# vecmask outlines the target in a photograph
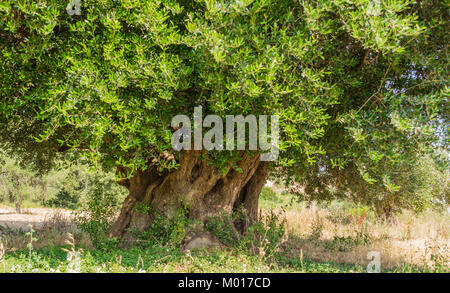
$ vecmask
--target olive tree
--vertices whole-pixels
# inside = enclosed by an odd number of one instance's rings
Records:
[[[267,176],[274,176],[284,181],[304,184],[306,192],[324,197],[334,192],[347,195],[370,196],[361,191],[371,189],[388,194],[402,189],[395,180],[397,170],[414,167],[417,160],[437,144],[445,145],[446,139],[437,134],[448,122],[448,1],[369,0],[191,0],[111,1],[5,0],[0,3],[0,117],[2,141],[32,164],[49,165],[54,152],[72,150],[93,166],[100,168],[115,168],[119,183],[130,191],[110,235],[122,237],[133,224],[143,231],[148,228],[157,213],[172,214],[181,204],[188,207],[189,217],[205,222],[223,210],[230,212],[243,207],[248,220],[237,228],[242,231],[257,218],[259,194]],[[262,150],[174,150],[170,141],[176,128],[171,127],[172,117],[184,114],[193,119],[194,107],[201,107],[203,115],[214,114],[225,119],[226,115],[276,115],[279,119],[279,158],[274,161],[261,161]],[[143,204],[149,206],[148,213],[137,213],[136,207]]]

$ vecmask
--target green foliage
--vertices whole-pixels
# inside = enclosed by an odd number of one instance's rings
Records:
[[[267,259],[245,254],[241,252],[225,250],[195,251],[184,253],[180,252],[178,248],[170,248],[158,246],[145,247],[135,246],[126,250],[118,249],[113,249],[106,253],[100,249],[88,249],[81,256],[81,272],[95,273],[102,272],[118,273],[131,272],[180,272],[180,269],[185,272],[272,272],[276,273],[283,272],[330,273],[355,272],[366,273],[366,266],[327,262],[318,262],[302,256],[298,257],[294,251],[287,250],[272,259]],[[65,247],[57,246],[34,250],[31,265],[29,265],[28,250],[19,250],[8,252],[4,256],[6,267],[6,272],[25,272],[34,273],[67,272],[69,268],[69,263],[66,259]],[[391,269],[382,269],[382,273],[431,273],[448,272],[447,260],[433,254],[434,267],[427,265],[420,267],[406,263]]]
[[[222,211],[221,215],[210,217],[206,223],[205,228],[216,236],[218,240],[224,244],[229,247],[233,247],[238,245],[240,236],[237,231],[234,230],[232,225],[233,223],[233,215]]]
[[[92,199],[91,194],[100,192],[107,191],[104,200],[112,200],[114,206],[117,206],[125,198],[125,192],[122,187],[116,186],[113,174],[104,172],[100,170],[93,171],[89,171],[86,165],[72,163],[66,159],[59,159],[56,166],[47,173],[39,174],[33,170],[20,164],[13,158],[0,151],[0,160],[4,162],[0,167],[0,202],[6,203],[9,202],[19,204],[26,200],[42,205],[50,207],[73,209],[85,208],[86,202]]]
[[[78,204],[78,200],[79,200],[76,196],[72,195],[63,188],[63,189],[59,190],[55,197],[50,199],[44,203],[47,206],[59,208],[63,208],[76,209]]]
[[[328,242],[325,243],[325,248],[329,250],[336,250],[342,252],[351,251],[358,243],[353,237],[349,236],[345,237],[341,237],[335,236],[332,241]]]
[[[90,184],[94,177],[87,170],[86,166],[79,164],[74,164],[67,160],[59,160],[57,166],[44,175],[43,178],[45,184],[46,194],[42,201],[45,206],[52,207],[72,209],[76,209],[82,206],[91,187]]]
[[[260,199],[275,202],[277,202],[278,198],[278,196],[275,191],[268,187],[263,187],[260,195]]]
[[[364,272],[364,267],[331,263],[320,263],[305,258],[301,267],[299,260],[288,255],[284,255],[277,259],[278,263],[256,257],[224,250],[204,251],[193,251],[188,254],[182,253],[177,249],[168,249],[164,247],[153,246],[155,247],[133,247],[127,250],[114,249],[105,254],[103,250],[91,249],[84,252],[81,256],[81,273],[96,273],[100,272],[117,273],[158,272],[180,272],[180,267],[189,272],[264,272],[299,272]],[[28,265],[27,251],[20,251],[10,252],[5,255],[6,272],[52,273],[57,272],[67,272],[69,268],[69,263],[66,259],[66,255],[61,246],[36,250],[31,266]],[[409,265],[409,270],[419,270]]]
[[[108,243],[107,234],[111,225],[112,220],[117,212],[125,196],[124,189],[115,183],[111,176],[108,177],[101,173],[96,173],[92,174],[91,187],[87,196],[85,209],[81,210],[75,211],[75,221],[82,231],[86,232],[89,236],[94,246],[99,247]]]
[[[348,236],[344,237],[334,236],[333,240],[324,242],[325,248],[332,251],[336,251],[345,252],[352,251],[356,246],[363,245],[369,245],[372,241],[370,234],[365,229],[356,231],[354,236]]]
[[[377,213],[384,216],[389,217],[395,213],[399,213],[403,209],[411,210],[417,213],[425,211],[428,208],[435,207],[438,199],[443,204],[448,194],[448,182],[449,176],[448,169],[443,169],[439,167],[431,157],[424,157],[418,159],[414,166],[398,165],[396,170],[395,177],[386,176],[383,178],[386,189],[374,188],[367,190],[368,194],[372,197],[367,196],[358,201],[374,208]]]
[[[286,233],[285,220],[282,220],[279,215],[273,212],[260,216],[257,222],[252,224],[242,236],[233,228],[232,224],[241,220],[246,215],[242,214],[231,214],[224,212],[219,216],[211,217],[208,221],[205,228],[212,233],[224,244],[228,247],[233,247],[243,252],[249,252],[260,257],[271,258],[276,255]]]
[[[38,239],[32,235],[36,232],[33,228],[32,224],[29,224],[29,232],[26,232],[26,236],[30,237],[29,238],[29,242],[27,245],[28,250],[29,254],[29,260],[28,264],[31,265],[31,263],[33,255],[33,242],[37,241]]]
[[[314,190],[310,189],[314,186],[312,182],[306,184],[304,188],[298,185],[294,186],[291,191],[302,189],[302,191],[298,191],[306,202],[316,201],[323,206],[332,206],[337,203],[347,203],[346,209],[348,213],[353,213],[355,209],[364,209],[368,215],[373,216],[373,212],[381,216],[388,218],[399,213],[404,209],[410,210],[419,213],[424,211],[429,208],[444,208],[448,205],[449,187],[449,175],[448,168],[439,166],[431,156],[424,156],[417,159],[414,165],[402,163],[398,163],[393,170],[392,175],[385,175],[382,179],[384,184],[367,184],[367,181],[362,178],[356,179],[360,174],[341,173],[342,178],[340,183],[333,180],[330,182],[321,181],[326,179],[328,175],[324,174],[320,181],[315,181],[321,189],[316,186]],[[344,179],[344,175],[349,177]],[[363,210],[358,210],[358,214]]]
[[[143,215],[149,214],[151,207],[150,206],[140,202],[137,202],[135,208],[136,212],[137,212]]]
[[[285,220],[280,219],[280,215],[276,214],[277,213],[271,211],[268,214],[261,216],[258,222],[249,227],[248,233],[244,235],[244,239],[240,241],[242,241],[249,244],[253,252],[259,254],[261,257],[272,258],[276,255],[283,241],[286,234],[286,224]]]
[[[42,194],[41,182],[35,173],[26,168],[20,167],[14,159],[6,156],[0,151],[0,160],[2,163],[0,166],[0,202],[10,202],[16,204],[16,208],[20,213],[20,206],[24,200],[34,198],[36,194]]]
[[[138,1],[82,0],[81,15],[70,16],[66,11],[67,2],[58,0],[4,0],[0,5],[0,138],[7,149],[19,153],[33,165],[47,167],[53,160],[55,152],[73,149],[95,167],[114,168],[118,166],[130,171],[147,168],[149,161],[169,171],[179,164],[160,154],[171,151],[171,119],[178,114],[192,115],[194,106],[202,105],[204,114],[230,115],[235,114],[271,114],[280,116],[280,159],[272,164],[272,175],[285,180],[287,185],[300,184],[306,197],[317,199],[347,198],[368,203],[388,215],[400,207],[423,209],[429,200],[418,195],[414,190],[429,189],[416,173],[413,186],[408,185],[410,171],[418,168],[420,159],[431,154],[431,149],[448,150],[448,35],[449,1],[434,0],[426,1],[399,0],[374,2],[369,0],[325,0],[321,1],[263,0]],[[213,163],[222,169],[234,165],[235,152],[213,154]],[[448,154],[436,159],[441,164],[448,164]]]
[[[133,231],[138,240],[139,244],[145,247],[152,246],[156,244],[165,247],[179,247],[181,243],[184,239],[189,228],[196,224],[187,217],[188,208],[182,204],[174,213],[171,217],[160,214],[154,214],[154,219],[149,229],[143,232]]]

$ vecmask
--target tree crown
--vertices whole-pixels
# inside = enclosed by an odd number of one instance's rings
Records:
[[[204,114],[231,115],[266,114],[280,116],[280,156],[272,171],[280,176],[304,183],[310,194],[329,196],[337,193],[323,187],[331,181],[344,193],[350,188],[374,188],[378,192],[398,192],[401,180],[394,174],[410,166],[433,146],[446,147],[448,83],[448,1],[415,1],[405,0],[383,1],[355,0],[293,1],[255,0],[225,1],[213,0],[183,1],[169,0],[139,1],[81,0],[81,15],[68,15],[65,1],[55,0],[45,1],[7,0],[0,3],[0,121],[4,138],[18,150],[30,156],[29,148],[38,149],[38,159],[54,150],[75,149],[89,161],[108,166],[120,166],[133,170],[146,168],[149,161],[165,169],[176,168],[176,160],[168,160],[167,152],[172,152],[170,119],[179,114],[192,115],[194,106],[202,106]],[[218,166],[228,165],[234,152],[209,152]]]

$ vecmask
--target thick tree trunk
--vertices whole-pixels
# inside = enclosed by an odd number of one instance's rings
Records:
[[[236,224],[235,228],[242,232],[253,222],[257,219],[259,195],[264,184],[267,172],[265,163],[260,161],[260,156],[244,154],[238,165],[242,172],[231,169],[225,174],[221,174],[215,167],[209,166],[205,160],[200,157],[201,151],[186,151],[181,155],[179,169],[169,173],[161,174],[154,169],[138,172],[132,178],[120,183],[128,188],[129,194],[124,203],[119,217],[112,227],[110,236],[114,237],[125,236],[128,229],[133,228],[144,231],[151,226],[155,214],[161,213],[169,217],[183,204],[188,207],[188,218],[200,220],[204,223],[212,216],[217,216],[223,211],[230,213],[242,206],[246,213],[246,221]],[[147,215],[135,210],[140,204],[151,208]]]

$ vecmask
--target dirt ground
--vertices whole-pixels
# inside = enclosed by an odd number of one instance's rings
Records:
[[[10,207],[0,206],[0,226],[7,226],[12,229],[18,230],[29,231],[29,224],[32,224],[33,229],[41,229],[49,221],[56,215],[61,216],[65,218],[71,218],[71,211],[62,209],[42,208],[27,208],[23,209],[21,214],[17,214],[15,208]]]

